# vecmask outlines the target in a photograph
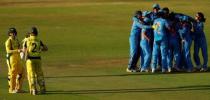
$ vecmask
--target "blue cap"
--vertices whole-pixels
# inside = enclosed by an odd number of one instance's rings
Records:
[[[160,8],[159,4],[153,4],[153,6],[151,7],[155,8],[160,9]]]

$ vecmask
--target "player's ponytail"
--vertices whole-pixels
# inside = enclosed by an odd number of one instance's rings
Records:
[[[206,20],[206,18],[205,18],[203,13],[201,12],[196,13],[198,14],[198,15],[201,19],[200,20],[201,22],[205,22]]]

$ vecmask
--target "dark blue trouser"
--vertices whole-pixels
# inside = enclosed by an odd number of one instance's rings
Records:
[[[180,60],[181,54],[180,50],[181,52],[180,46],[179,39],[170,39],[169,41],[168,56],[167,60],[168,64],[168,67],[172,67],[173,65],[173,59],[174,59],[176,67],[179,67],[180,65]]]
[[[193,68],[192,62],[191,59],[190,49],[192,42],[192,41],[190,38],[189,40],[185,40],[182,44],[182,54],[184,58],[181,59],[184,60],[183,64],[184,62],[184,67],[188,70],[192,70]]]
[[[207,46],[206,38],[204,37],[200,38],[195,39],[194,44],[194,60],[197,66],[201,65],[201,64],[199,56],[199,49],[201,48],[203,59],[203,63],[204,61],[203,66],[205,68],[207,68],[208,59],[208,55],[207,51],[208,53]]]

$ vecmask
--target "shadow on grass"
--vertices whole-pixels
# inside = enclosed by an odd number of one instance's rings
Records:
[[[165,73],[159,72],[155,73],[151,73],[150,71],[150,73],[140,72],[133,73],[119,74],[104,75],[81,75],[75,76],[77,75],[73,76],[50,76],[44,78],[86,78],[91,77],[89,78],[94,77],[115,77],[130,76],[134,76],[138,75],[136,76],[141,75],[162,75],[166,74],[166,75],[181,74],[188,74],[203,73],[210,73],[210,69],[206,72],[189,72],[191,73],[187,72],[179,72]]]
[[[146,92],[167,92],[182,91],[195,91],[200,90],[204,91],[205,90],[210,91],[210,85],[200,85],[198,86],[185,86],[179,87],[163,88],[150,88],[134,89],[108,89],[104,90],[106,89],[102,90],[75,90],[69,91],[59,90],[51,91],[47,91],[47,94],[50,94],[48,95],[53,94],[100,94],[115,93],[139,93],[143,92],[141,93]]]

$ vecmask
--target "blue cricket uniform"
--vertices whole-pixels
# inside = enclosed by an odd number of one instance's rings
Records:
[[[195,22],[193,23],[194,33],[195,38],[194,41],[194,60],[197,66],[200,66],[201,64],[199,56],[199,50],[201,47],[204,64],[203,62],[203,68],[207,69],[208,57],[208,53],[206,52],[208,52],[207,48],[207,44],[205,34],[203,30],[204,30],[204,22]]]
[[[165,19],[161,18],[157,18],[154,22],[153,24],[154,32],[154,42],[153,46],[152,61],[152,70],[156,70],[158,58],[159,52],[158,52],[160,49],[161,53],[162,69],[162,73],[163,71],[164,73],[167,68],[167,55],[168,47],[167,32],[168,27],[169,29],[169,25],[168,23]]]
[[[148,27],[139,22],[139,19],[135,17],[133,17],[133,23],[130,36],[129,38],[130,48],[130,57],[128,67],[129,70],[133,70],[136,69],[138,60],[141,54],[141,63],[140,65],[144,64],[143,63],[143,57],[141,52],[140,43],[140,37],[141,29],[144,28],[150,28],[152,27]]]
[[[144,62],[142,66],[141,71],[145,71],[148,70],[149,65],[150,67],[151,57],[151,52],[152,54],[151,49],[151,44],[150,46],[151,43],[150,42],[151,42],[151,37],[153,33],[152,31],[154,30],[150,29],[147,29],[143,28],[141,34],[142,35],[141,38],[140,46],[141,46],[144,57]],[[142,36],[145,35],[150,39],[150,41],[147,40],[145,37]]]
[[[157,19],[158,18],[157,13],[154,12],[150,12],[150,15],[149,17],[151,20],[153,24],[156,18]],[[158,61],[157,65],[161,66],[162,65],[161,62],[161,51],[159,49],[158,53],[159,51],[158,56],[158,60],[157,63]],[[154,43],[153,45],[154,39],[154,31],[151,37],[152,41],[151,39],[152,43],[151,41],[152,45],[151,43],[152,49],[153,52],[153,47]]]
[[[181,52],[180,45],[180,38],[179,34],[177,30],[178,30],[180,26],[179,23],[175,22],[172,22],[170,21],[171,30],[168,35],[169,44],[168,47],[168,60],[167,58],[168,62],[168,67],[172,68],[173,64],[173,59],[174,57],[175,65],[174,63],[176,69],[177,68],[180,66],[180,60],[181,54],[180,50]]]
[[[154,20],[158,18],[157,13],[151,12],[150,14],[150,18],[153,23],[154,21]]]
[[[183,61],[184,59],[184,65],[187,70],[187,71],[191,72],[193,69],[193,67],[191,59],[190,49],[192,42],[191,31],[192,25],[189,23],[185,23],[185,24],[181,26],[179,30],[178,29],[182,42],[182,54],[184,58]]]

